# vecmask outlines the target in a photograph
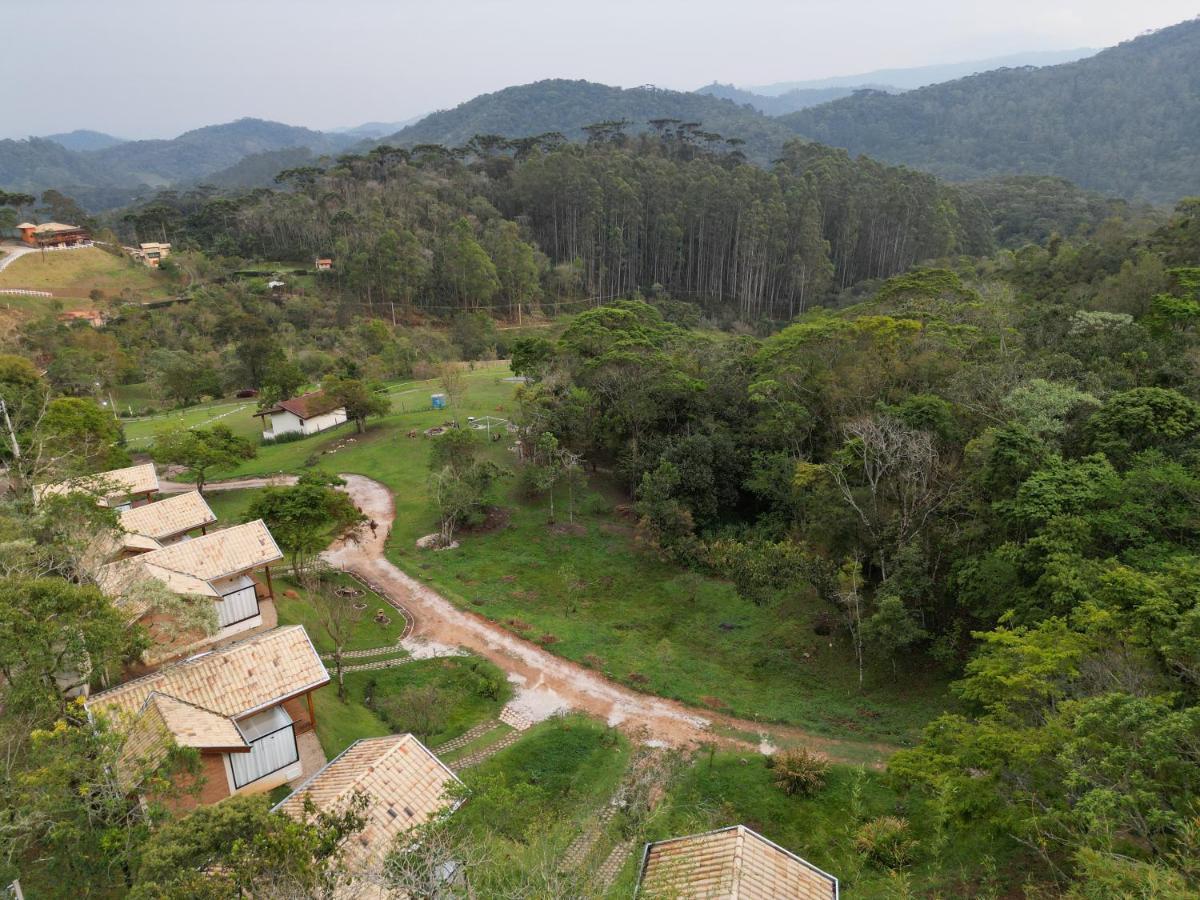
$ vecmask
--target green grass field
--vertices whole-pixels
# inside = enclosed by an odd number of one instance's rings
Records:
[[[613,792],[629,760],[629,742],[615,730],[582,716],[555,717],[532,728],[513,746],[502,751],[462,776],[470,792],[470,800],[456,815],[456,824],[469,830],[492,833],[513,844],[528,843],[549,840],[564,846]]]
[[[364,592],[357,602],[363,602],[367,605],[354,623],[351,636],[343,648],[348,651],[354,651],[395,646],[405,630],[406,620],[394,607],[348,575],[334,574],[333,579],[337,584]],[[276,578],[276,604],[280,624],[303,624],[320,654],[332,654],[335,646],[307,599],[307,593],[292,577]],[[390,621],[386,625],[375,622],[375,613],[382,610]]]
[[[51,292],[69,308],[83,303],[95,305],[89,296],[93,290],[102,291],[104,301],[126,300],[135,302],[170,297],[176,287],[168,277],[124,257],[115,256],[97,248],[82,249],[27,254],[16,260],[0,273],[0,288],[23,288]],[[40,298],[43,305],[49,301]]]
[[[401,704],[394,704],[400,709],[390,709],[389,698],[396,698],[407,689],[432,687],[439,692],[438,716],[430,732],[418,735],[427,746],[435,747],[458,736],[480,722],[496,717],[509,696],[509,687],[501,672],[488,662],[470,656],[413,661],[395,668],[345,674],[348,698],[345,703],[338,699],[336,685],[332,684],[313,694],[317,723],[317,733],[327,757],[331,759],[357,739],[419,730]],[[498,688],[494,696],[483,693]]]
[[[398,408],[359,437],[349,427],[299,442],[268,447],[223,477],[302,471],[307,461],[333,472],[364,474],[383,482],[394,492],[397,516],[388,550],[390,559],[458,603],[563,656],[592,667],[631,687],[753,720],[794,724],[831,736],[910,744],[926,721],[950,703],[943,675],[902,669],[897,679],[886,661],[868,670],[865,688],[859,688],[851,651],[844,639],[818,636],[813,625],[831,611],[816,598],[799,591],[786,607],[759,607],[740,598],[728,582],[686,571],[635,545],[632,521],[614,511],[620,493],[600,480],[578,500],[575,530],[549,526],[546,501],[527,503],[516,497],[512,480],[502,483],[497,495],[508,517],[502,527],[482,533],[462,532],[460,549],[434,554],[415,550],[415,539],[436,530],[436,518],[426,495],[429,440],[406,436],[446,420],[446,413],[427,409],[430,384],[393,386]],[[461,415],[508,417],[515,413],[514,384],[502,380],[502,365],[471,372]],[[505,439],[486,446],[494,459],[509,467],[515,460]],[[250,500],[213,493],[214,503],[233,506]],[[565,519],[564,498],[559,497],[559,519]]]

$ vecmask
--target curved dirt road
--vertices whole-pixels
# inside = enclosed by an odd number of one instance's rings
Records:
[[[613,682],[594,671],[557,656],[482,617],[458,607],[387,560],[384,546],[394,518],[392,493],[379,482],[359,475],[345,475],[347,491],[363,512],[381,526],[373,536],[365,533],[356,541],[338,541],[322,555],[329,563],[361,577],[415,618],[413,637],[436,644],[462,647],[488,659],[505,671],[518,690],[512,705],[535,721],[556,711],[570,709],[587,712],[625,730],[641,732],[648,741],[673,746],[692,746],[705,741],[745,748],[756,746],[749,741],[715,735],[712,728],[760,735],[760,748],[779,743],[803,745],[825,752],[834,759],[851,762],[883,758],[897,748],[884,744],[835,740],[785,726],[768,726],[693,708],[677,702],[631,690]],[[237,486],[255,487],[247,480]]]

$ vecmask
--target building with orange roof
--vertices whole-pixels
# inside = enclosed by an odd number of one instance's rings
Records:
[[[137,792],[136,773],[157,765],[173,745],[197,750],[201,761],[198,792],[186,795],[175,803],[182,808],[213,803],[238,793],[261,793],[314,774],[325,759],[316,736],[312,693],[330,682],[330,676],[302,625],[277,629],[186,659],[92,696],[85,704],[90,716],[105,715],[126,735],[118,772],[131,792]],[[316,766],[305,762],[320,757]]]

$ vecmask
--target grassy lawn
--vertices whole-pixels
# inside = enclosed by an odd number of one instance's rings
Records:
[[[415,661],[396,668],[349,673],[345,677],[348,699],[345,704],[337,698],[336,685],[332,684],[313,694],[317,720],[317,733],[327,757],[332,758],[357,739],[413,731],[428,746],[435,747],[458,736],[480,722],[497,716],[510,694],[510,689],[500,670],[483,660],[473,657],[455,657]],[[423,733],[402,702],[390,706],[388,698],[396,698],[409,688],[436,688],[439,700],[431,731]]]
[[[935,673],[902,670],[896,678],[887,662],[868,670],[865,687],[860,690],[850,648],[844,639],[818,636],[813,626],[831,612],[824,603],[800,591],[785,607],[759,607],[740,598],[729,583],[683,570],[634,545],[632,521],[615,512],[620,493],[600,480],[577,503],[578,532],[548,526],[546,502],[528,503],[516,497],[511,480],[499,489],[508,518],[503,527],[484,533],[463,533],[459,550],[433,554],[415,550],[414,540],[437,529],[426,491],[429,441],[406,436],[446,420],[446,413],[426,408],[433,384],[394,385],[395,410],[361,436],[345,429],[299,442],[268,447],[225,477],[300,470],[310,461],[332,472],[364,474],[386,483],[395,495],[397,516],[388,550],[391,560],[457,602],[568,658],[597,669],[632,687],[750,719],[795,724],[832,736],[910,743],[932,715],[949,704],[944,678]],[[515,414],[514,388],[501,365],[473,371],[460,415],[508,417]],[[487,445],[495,461],[512,466],[507,439]],[[559,518],[564,518],[564,497],[559,498]]]
[[[701,752],[672,784],[647,828],[646,840],[659,840],[741,823],[838,878],[845,896],[980,896],[988,886],[980,883],[980,859],[991,858],[1000,873],[1009,872],[1013,887],[1019,885],[1023,869],[1015,859],[1015,848],[974,829],[953,826],[943,842],[932,832],[933,812],[919,808],[920,801],[897,796],[882,773],[842,766],[832,768],[824,788],[813,797],[789,796],[774,785],[765,757],[718,753],[711,759]],[[911,865],[906,869],[911,893],[898,892],[899,883],[887,870],[863,856],[854,846],[857,830],[865,822],[880,815],[905,816],[916,829],[911,835],[917,842]],[[630,897],[641,856],[639,845],[608,897]]]
[[[518,743],[461,775],[471,793],[468,801],[455,816],[458,825],[473,831],[493,833],[514,844],[531,842],[545,837],[554,829],[562,832],[559,838],[569,840],[614,790],[629,761],[629,744],[616,730],[583,716],[555,717],[534,727]]]
[[[334,580],[341,585],[365,592],[358,600],[367,604],[356,624],[344,650],[362,650],[394,646],[403,633],[406,621],[399,611],[348,575],[334,574]],[[306,598],[306,593],[293,578],[276,578],[276,605],[280,625],[303,624],[318,652],[324,655],[334,652],[334,645],[321,625],[313,608]],[[374,620],[375,612],[383,609],[390,623],[383,626]]]
[[[142,301],[169,297],[176,287],[168,277],[123,257],[118,257],[96,248],[25,254],[0,273],[0,288],[23,288],[53,292],[55,300],[75,300],[92,302],[89,298],[92,290],[101,290],[105,300],[121,300]]]
[[[122,420],[127,443],[133,451],[145,450],[152,442],[157,433],[178,428],[210,427],[216,424],[226,425],[236,434],[257,444],[261,438],[261,420],[253,416],[257,408],[257,401],[253,399],[215,401],[158,414]],[[124,408],[128,404],[123,394],[115,398],[119,408]]]

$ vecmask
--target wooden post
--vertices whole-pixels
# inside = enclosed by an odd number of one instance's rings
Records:
[[[311,691],[305,694],[306,697],[307,705],[310,717],[310,722],[314,732],[316,723],[315,718],[315,710],[312,698],[312,693]]]
[[[266,576],[268,593],[269,598],[273,601],[274,600],[273,587],[271,577],[270,568],[269,565],[264,567],[264,571]]]

